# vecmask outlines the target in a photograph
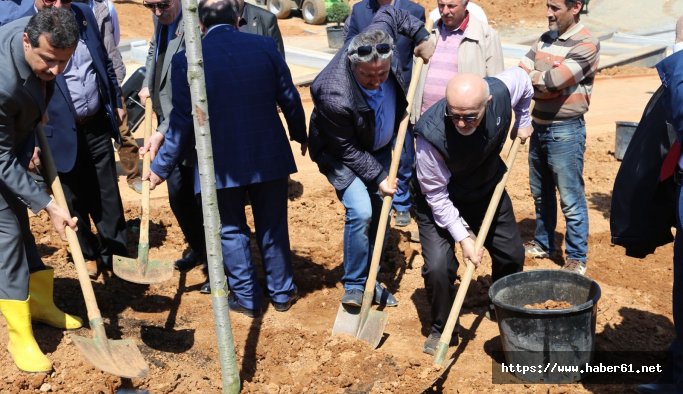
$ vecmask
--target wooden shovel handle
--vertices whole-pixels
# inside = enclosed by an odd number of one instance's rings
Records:
[[[150,184],[149,179],[142,181],[141,212],[140,232],[139,245],[145,245],[143,253],[148,253],[149,249],[149,226],[150,204]],[[153,111],[152,102],[150,98],[145,99],[145,107],[144,132],[143,136],[145,146],[150,139],[152,132],[152,125]],[[150,152],[148,151],[144,154],[143,161],[143,166],[142,173],[145,174],[149,173],[151,160]],[[146,258],[148,256],[138,256],[138,258]]]
[[[386,230],[393,198],[392,196],[384,196],[383,203],[380,215],[372,257],[365,288],[360,314],[359,333],[362,328],[367,317],[372,303],[378,268],[381,257]],[[400,159],[404,144],[407,128],[410,121],[410,115],[419,79],[424,62],[423,59],[418,57],[414,62],[411,78],[411,82],[407,94],[407,108],[399,126],[397,135],[395,141],[388,177],[389,184],[393,183],[397,176]],[[425,28],[428,32],[431,31],[433,21],[427,16]]]
[[[101,319],[101,315],[96,300],[92,284],[89,277],[80,245],[75,231],[66,225],[65,231],[67,239],[75,265],[80,285],[85,301],[89,320]],[[43,131],[42,126],[38,126],[37,135],[41,149],[42,165],[45,170],[45,174],[52,190],[56,203],[64,209],[69,210],[61,183],[59,179],[49,145]],[[79,223],[79,225],[84,226],[90,225],[87,223]]]
[[[445,358],[460,311],[475,269],[474,265],[468,258],[465,262],[467,268],[460,284],[446,324],[442,333],[435,357],[435,364],[440,365],[444,364]],[[507,168],[503,176],[496,186],[475,241],[475,253],[477,253],[483,246],[494,217],[512,167],[514,162],[522,139],[516,138],[513,143],[505,163]]]

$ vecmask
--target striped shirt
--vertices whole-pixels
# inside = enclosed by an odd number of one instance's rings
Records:
[[[530,76],[534,89],[535,106],[532,113],[533,120],[540,124],[548,124],[559,121],[565,121],[582,115],[588,111],[594,78],[598,67],[600,46],[599,42],[581,23],[577,24],[562,35],[557,38],[557,32],[550,31],[543,34],[522,59],[520,65]]]
[[[458,50],[464,38],[464,32],[469,21],[469,13],[465,18],[458,28],[451,30],[444,26],[442,22],[439,22],[436,49],[430,61],[424,85],[421,115],[435,103],[445,97],[446,86],[449,80],[458,74]]]

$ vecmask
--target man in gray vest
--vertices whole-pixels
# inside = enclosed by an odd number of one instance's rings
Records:
[[[454,243],[459,242],[463,256],[478,267],[484,251],[475,249],[474,236],[479,230],[496,185],[506,171],[505,165],[499,155],[507,138],[514,110],[516,119],[510,136],[526,140],[531,134],[531,122],[528,109],[534,92],[530,79],[522,69],[516,67],[495,76],[483,78],[475,74],[461,73],[448,82],[445,98],[438,101],[424,113],[415,127],[416,141],[416,172],[419,185],[416,189],[416,216],[424,260],[422,273],[431,307],[432,321],[431,331],[422,349],[425,353],[434,354],[454,300],[458,261],[455,256]],[[524,259],[524,249],[517,226],[509,196],[504,192],[484,244],[492,258],[492,281],[522,270]],[[457,335],[453,335],[452,345],[457,342]]]

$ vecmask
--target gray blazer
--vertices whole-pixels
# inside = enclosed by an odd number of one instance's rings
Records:
[[[0,72],[4,73],[0,81],[0,180],[0,212],[8,207],[8,199],[14,197],[35,213],[43,209],[50,201],[49,195],[41,189],[27,171],[26,167],[31,156],[35,142],[34,131],[46,110],[46,94],[50,95],[54,87],[53,82],[48,82],[44,93],[41,81],[34,74],[25,59],[22,40],[22,35],[29,18],[21,18],[0,28]]]
[[[151,39],[150,46],[146,62],[146,73],[142,87],[149,87],[150,95],[158,94],[162,109],[162,113],[157,115],[161,117],[161,121],[156,130],[164,134],[168,128],[170,114],[173,107],[172,102],[171,75],[171,60],[175,54],[185,49],[184,30],[183,16],[180,15],[173,37],[168,44],[161,71],[162,73],[159,92],[154,92],[154,76],[156,53],[157,34],[159,33],[161,27],[156,16],[153,17],[155,29]]]
[[[285,59],[285,53],[283,41],[278,25],[276,16],[272,13],[257,6],[245,2],[245,7],[239,23],[239,32],[254,34],[262,36],[271,37],[275,42],[278,50]]]
[[[98,24],[99,30],[109,57],[111,60],[119,85],[122,85],[123,80],[125,79],[126,69],[120,52],[116,44],[114,36],[114,31],[108,5],[106,0],[94,0],[92,4],[92,9]]]

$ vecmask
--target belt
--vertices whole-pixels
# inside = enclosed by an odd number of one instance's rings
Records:
[[[76,125],[79,126],[83,126],[87,124],[96,118],[98,114],[96,112],[96,114],[88,116],[80,117],[81,118],[76,118]]]

